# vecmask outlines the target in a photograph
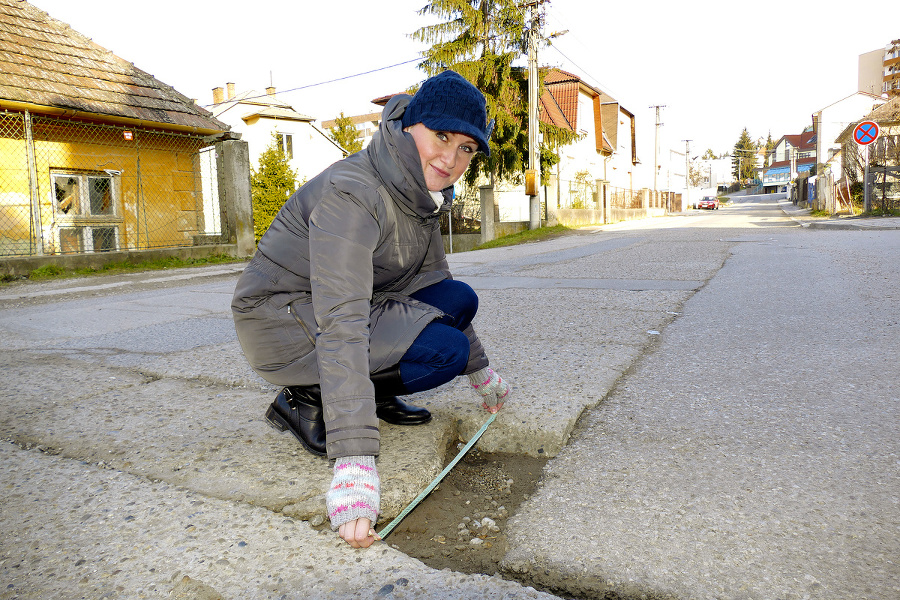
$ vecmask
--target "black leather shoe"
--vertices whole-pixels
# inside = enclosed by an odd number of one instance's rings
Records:
[[[431,420],[431,414],[427,409],[410,405],[395,396],[408,394],[400,376],[399,365],[389,370],[371,374],[370,378],[374,384],[376,403],[376,414],[378,418],[388,423],[398,425],[417,425],[426,423]]]
[[[413,406],[402,401],[398,398],[393,396],[385,398],[376,398],[376,414],[378,418],[388,423],[396,425],[417,425],[426,423],[431,420],[431,413],[425,408]]]
[[[289,431],[300,441],[304,448],[313,454],[320,456],[326,456],[326,432],[323,415],[320,389],[318,385],[312,386],[294,386],[283,388],[266,412],[266,418],[273,427],[281,431]]]

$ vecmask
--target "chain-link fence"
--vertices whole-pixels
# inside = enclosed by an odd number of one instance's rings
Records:
[[[221,233],[214,148],[205,146],[201,136],[158,131],[144,128],[107,125],[34,115],[27,112],[4,111],[0,113],[0,256],[28,256],[192,246],[205,243]]]

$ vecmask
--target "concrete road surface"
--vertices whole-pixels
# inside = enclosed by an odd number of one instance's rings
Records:
[[[586,229],[554,241],[452,255],[454,273],[480,291],[481,309],[475,322],[495,367],[514,384],[512,399],[478,445],[484,450],[551,456],[537,493],[507,523],[512,545],[502,564],[504,578],[436,571],[382,543],[360,552],[308,524],[322,518],[330,466],[267,426],[260,417],[276,391],[247,369],[234,336],[228,306],[238,269],[230,267],[0,287],[0,438],[0,598],[551,598],[553,593],[577,598],[900,598],[900,538],[897,347],[900,232],[880,225],[837,230],[810,227],[808,214],[764,197],[749,197],[719,210]],[[469,437],[486,418],[462,380],[412,398],[436,414],[428,427],[382,429],[383,520],[395,516],[441,469],[447,444]]]

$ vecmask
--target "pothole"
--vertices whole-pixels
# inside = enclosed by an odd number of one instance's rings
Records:
[[[511,454],[489,454],[473,449],[452,469],[436,489],[415,508],[391,533],[385,541],[395,548],[435,569],[448,568],[462,573],[494,575],[499,572],[499,564],[507,550],[507,519],[534,492],[547,459]],[[456,455],[454,451],[445,465]]]

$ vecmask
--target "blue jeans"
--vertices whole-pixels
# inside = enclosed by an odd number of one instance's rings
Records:
[[[413,293],[411,297],[442,310],[445,315],[427,325],[403,356],[398,364],[402,381],[409,394],[436,388],[461,374],[468,362],[470,346],[468,338],[463,332],[469,325],[477,312],[478,298],[473,289],[463,282],[448,279]]]

